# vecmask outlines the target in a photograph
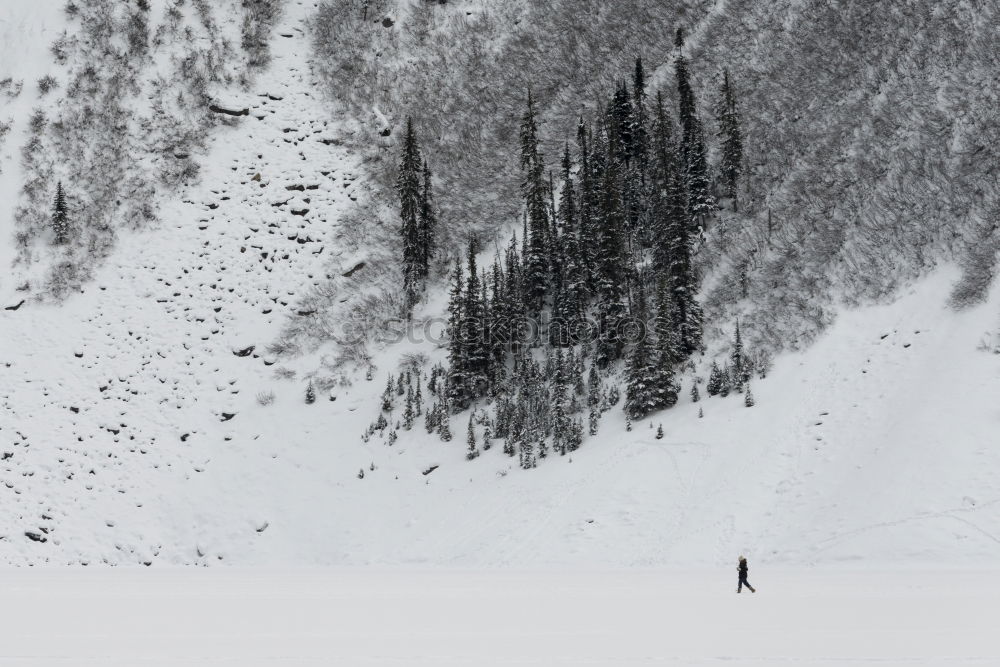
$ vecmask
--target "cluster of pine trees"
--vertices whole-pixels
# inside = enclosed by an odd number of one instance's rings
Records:
[[[450,439],[449,415],[473,407],[467,436],[470,459],[478,456],[477,423],[482,427],[483,448],[488,449],[492,438],[504,440],[503,450],[529,469],[551,453],[568,454],[583,443],[585,412],[588,432],[596,434],[602,413],[621,401],[616,373],[624,369],[625,411],[631,421],[677,403],[676,369],[702,347],[702,310],[697,298],[701,284],[692,258],[718,205],[707,156],[706,141],[679,30],[674,64],[678,104],[675,118],[660,91],[650,94],[641,58],[637,60],[630,81],[619,81],[603,110],[589,123],[581,117],[573,145],[564,145],[557,179],[549,169],[540,145],[538,112],[530,91],[520,125],[519,152],[522,171],[523,229],[485,270],[476,265],[481,249],[478,239],[470,239],[465,263],[458,259],[452,273],[448,315],[449,355],[447,367],[434,367],[427,384],[434,403],[427,411],[426,428]],[[434,247],[434,222],[427,165],[421,163],[412,124],[408,122],[399,179],[406,286],[416,294]],[[736,98],[726,73],[717,110],[721,140],[721,195],[735,200],[743,162]]]

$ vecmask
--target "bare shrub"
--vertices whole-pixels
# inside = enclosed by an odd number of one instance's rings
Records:
[[[37,83],[39,93],[44,96],[58,86],[58,82],[52,75],[47,75],[40,78]]]

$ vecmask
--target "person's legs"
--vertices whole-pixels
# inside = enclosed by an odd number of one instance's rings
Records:
[[[751,590],[752,593],[755,593],[755,589],[750,585],[748,581],[744,579],[743,582],[749,590]]]
[[[738,586],[737,593],[741,593],[742,587],[744,583],[744,579],[740,577],[738,584]]]

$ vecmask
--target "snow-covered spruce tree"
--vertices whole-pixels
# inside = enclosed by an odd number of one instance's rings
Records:
[[[449,397],[455,407],[461,410],[469,406],[471,402],[485,395],[488,385],[490,354],[484,330],[486,314],[479,274],[477,269],[474,244],[470,242],[468,252],[468,275],[460,309],[461,315],[458,328],[458,336],[450,342],[452,348],[450,381],[455,381]]]
[[[664,437],[664,433],[662,423],[658,425],[656,432],[655,438],[658,440],[663,438]]]
[[[423,164],[422,179],[422,186],[417,223],[417,237],[420,267],[420,277],[424,279],[428,277],[430,269],[430,263],[436,249],[437,237],[437,220],[434,208],[433,195],[431,182],[432,175],[426,159]]]
[[[465,316],[464,309],[465,305],[463,271],[461,260],[456,259],[455,265],[451,278],[452,283],[449,297],[447,330],[449,366],[447,371],[446,394],[449,400],[455,405],[461,405],[467,400],[468,392],[467,384],[468,352],[464,337],[465,333]]]
[[[597,312],[599,329],[595,354],[595,360],[599,367],[604,368],[621,356],[623,343],[619,335],[621,325],[627,313],[625,300],[626,252],[624,233],[624,215],[615,160],[609,154],[600,193],[600,223],[598,231],[597,270]]]
[[[62,245],[69,242],[70,232],[70,226],[67,203],[61,181],[58,181],[53,204],[53,210],[51,218],[51,223],[54,235],[53,240],[55,244]]]
[[[744,403],[746,407],[752,407],[756,404],[749,384],[747,384],[745,394]]]
[[[723,397],[727,397],[733,388],[732,379],[732,370],[727,362],[725,362],[720,373],[720,387],[719,394]]]
[[[439,415],[438,432],[440,439],[445,442],[450,442],[452,438],[452,434],[450,428],[450,417],[451,411],[448,403],[443,403]]]
[[[721,370],[716,362],[713,360],[708,382],[706,386],[706,390],[709,396],[716,396],[721,392],[722,386],[722,377]]]
[[[653,332],[655,344],[654,353],[654,370],[653,379],[655,390],[655,404],[657,409],[668,408],[676,404],[678,399],[678,390],[674,368],[683,358],[678,322],[678,307],[669,290],[667,280],[661,278],[656,285],[656,313],[653,323]]]
[[[725,195],[732,200],[733,212],[738,210],[738,186],[743,167],[743,150],[741,129],[736,97],[727,67],[723,72],[723,80],[720,92],[720,97],[716,110],[716,118],[719,126],[718,135],[722,142],[722,153],[720,167]]]
[[[592,144],[590,131],[581,116],[577,132],[577,142],[579,153],[579,201],[578,224],[578,258],[583,280],[582,291],[588,298],[596,293],[596,251],[598,243],[597,203],[598,199],[596,178],[594,174],[590,148]]]
[[[646,304],[645,290],[641,284],[637,287],[636,305],[633,311],[634,320],[643,325],[629,355],[626,373],[626,398],[624,409],[628,418],[639,419],[664,406],[659,399],[656,375],[659,369],[644,325],[648,320],[648,310]]]
[[[403,426],[405,430],[410,431],[416,416],[414,401],[414,394],[411,386],[407,388],[403,414]]]
[[[524,284],[525,311],[535,317],[541,312],[548,284],[549,271],[548,260],[549,213],[548,206],[549,191],[546,183],[544,159],[539,149],[538,125],[533,98],[529,89],[526,110],[522,118],[520,130],[520,160],[524,178],[521,189],[525,204],[526,234],[524,240],[526,247],[523,260],[525,269]]]
[[[683,170],[683,162],[671,133],[671,123],[663,104],[663,96],[658,93],[653,131],[652,170],[651,177],[653,192],[651,204],[653,235],[656,241],[653,254],[654,266],[658,273],[667,280],[674,305],[672,309],[678,336],[677,363],[699,349],[702,341],[702,312],[696,298],[699,288],[697,276],[693,266],[694,237]]]
[[[381,410],[387,412],[391,412],[393,408],[394,385],[392,373],[389,373],[387,381],[387,385],[381,397]]]
[[[700,394],[697,382],[693,380],[691,387],[690,394],[692,402],[700,402]]]
[[[433,433],[439,428],[440,404],[435,402],[426,410],[424,423],[426,431],[429,433]]]
[[[688,210],[693,227],[692,231],[696,237],[700,235],[706,219],[715,209],[715,202],[710,191],[710,184],[703,128],[697,112],[697,107],[694,92],[691,86],[687,60],[683,54],[683,36],[681,35],[675,62],[675,75],[677,83],[679,106],[679,119],[682,131],[681,142],[681,152],[687,197]]]
[[[314,386],[312,381],[310,380],[307,385],[305,395],[305,403],[308,405],[314,404],[316,400],[316,395]]]
[[[471,461],[479,456],[480,454],[477,444],[474,426],[473,417],[474,411],[471,411],[469,417],[467,433],[467,451],[466,458]]]
[[[412,120],[408,116],[398,172],[396,188],[400,203],[401,233],[403,253],[402,258],[404,282],[404,302],[407,315],[419,299],[424,263],[424,254],[421,248],[420,220],[423,196],[422,189],[423,163]]]
[[[749,381],[752,368],[751,363],[746,354],[743,343],[738,318],[736,322],[732,350],[730,356],[730,364],[731,384],[733,389],[738,392],[742,392],[745,384]]]
[[[633,95],[632,114],[630,131],[632,135],[632,163],[641,174],[645,174],[648,166],[649,136],[647,114],[647,101],[646,78],[645,72],[641,57],[637,57],[633,75]]]

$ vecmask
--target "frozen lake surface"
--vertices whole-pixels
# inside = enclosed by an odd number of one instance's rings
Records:
[[[1000,665],[997,623],[1000,618],[1000,577],[989,571],[922,571],[772,570],[751,565],[751,581],[759,592],[735,595],[736,571],[503,571],[247,570],[19,569],[0,572],[4,603],[0,607],[0,663],[7,667],[122,667],[355,665],[359,666],[632,665],[841,666]]]

